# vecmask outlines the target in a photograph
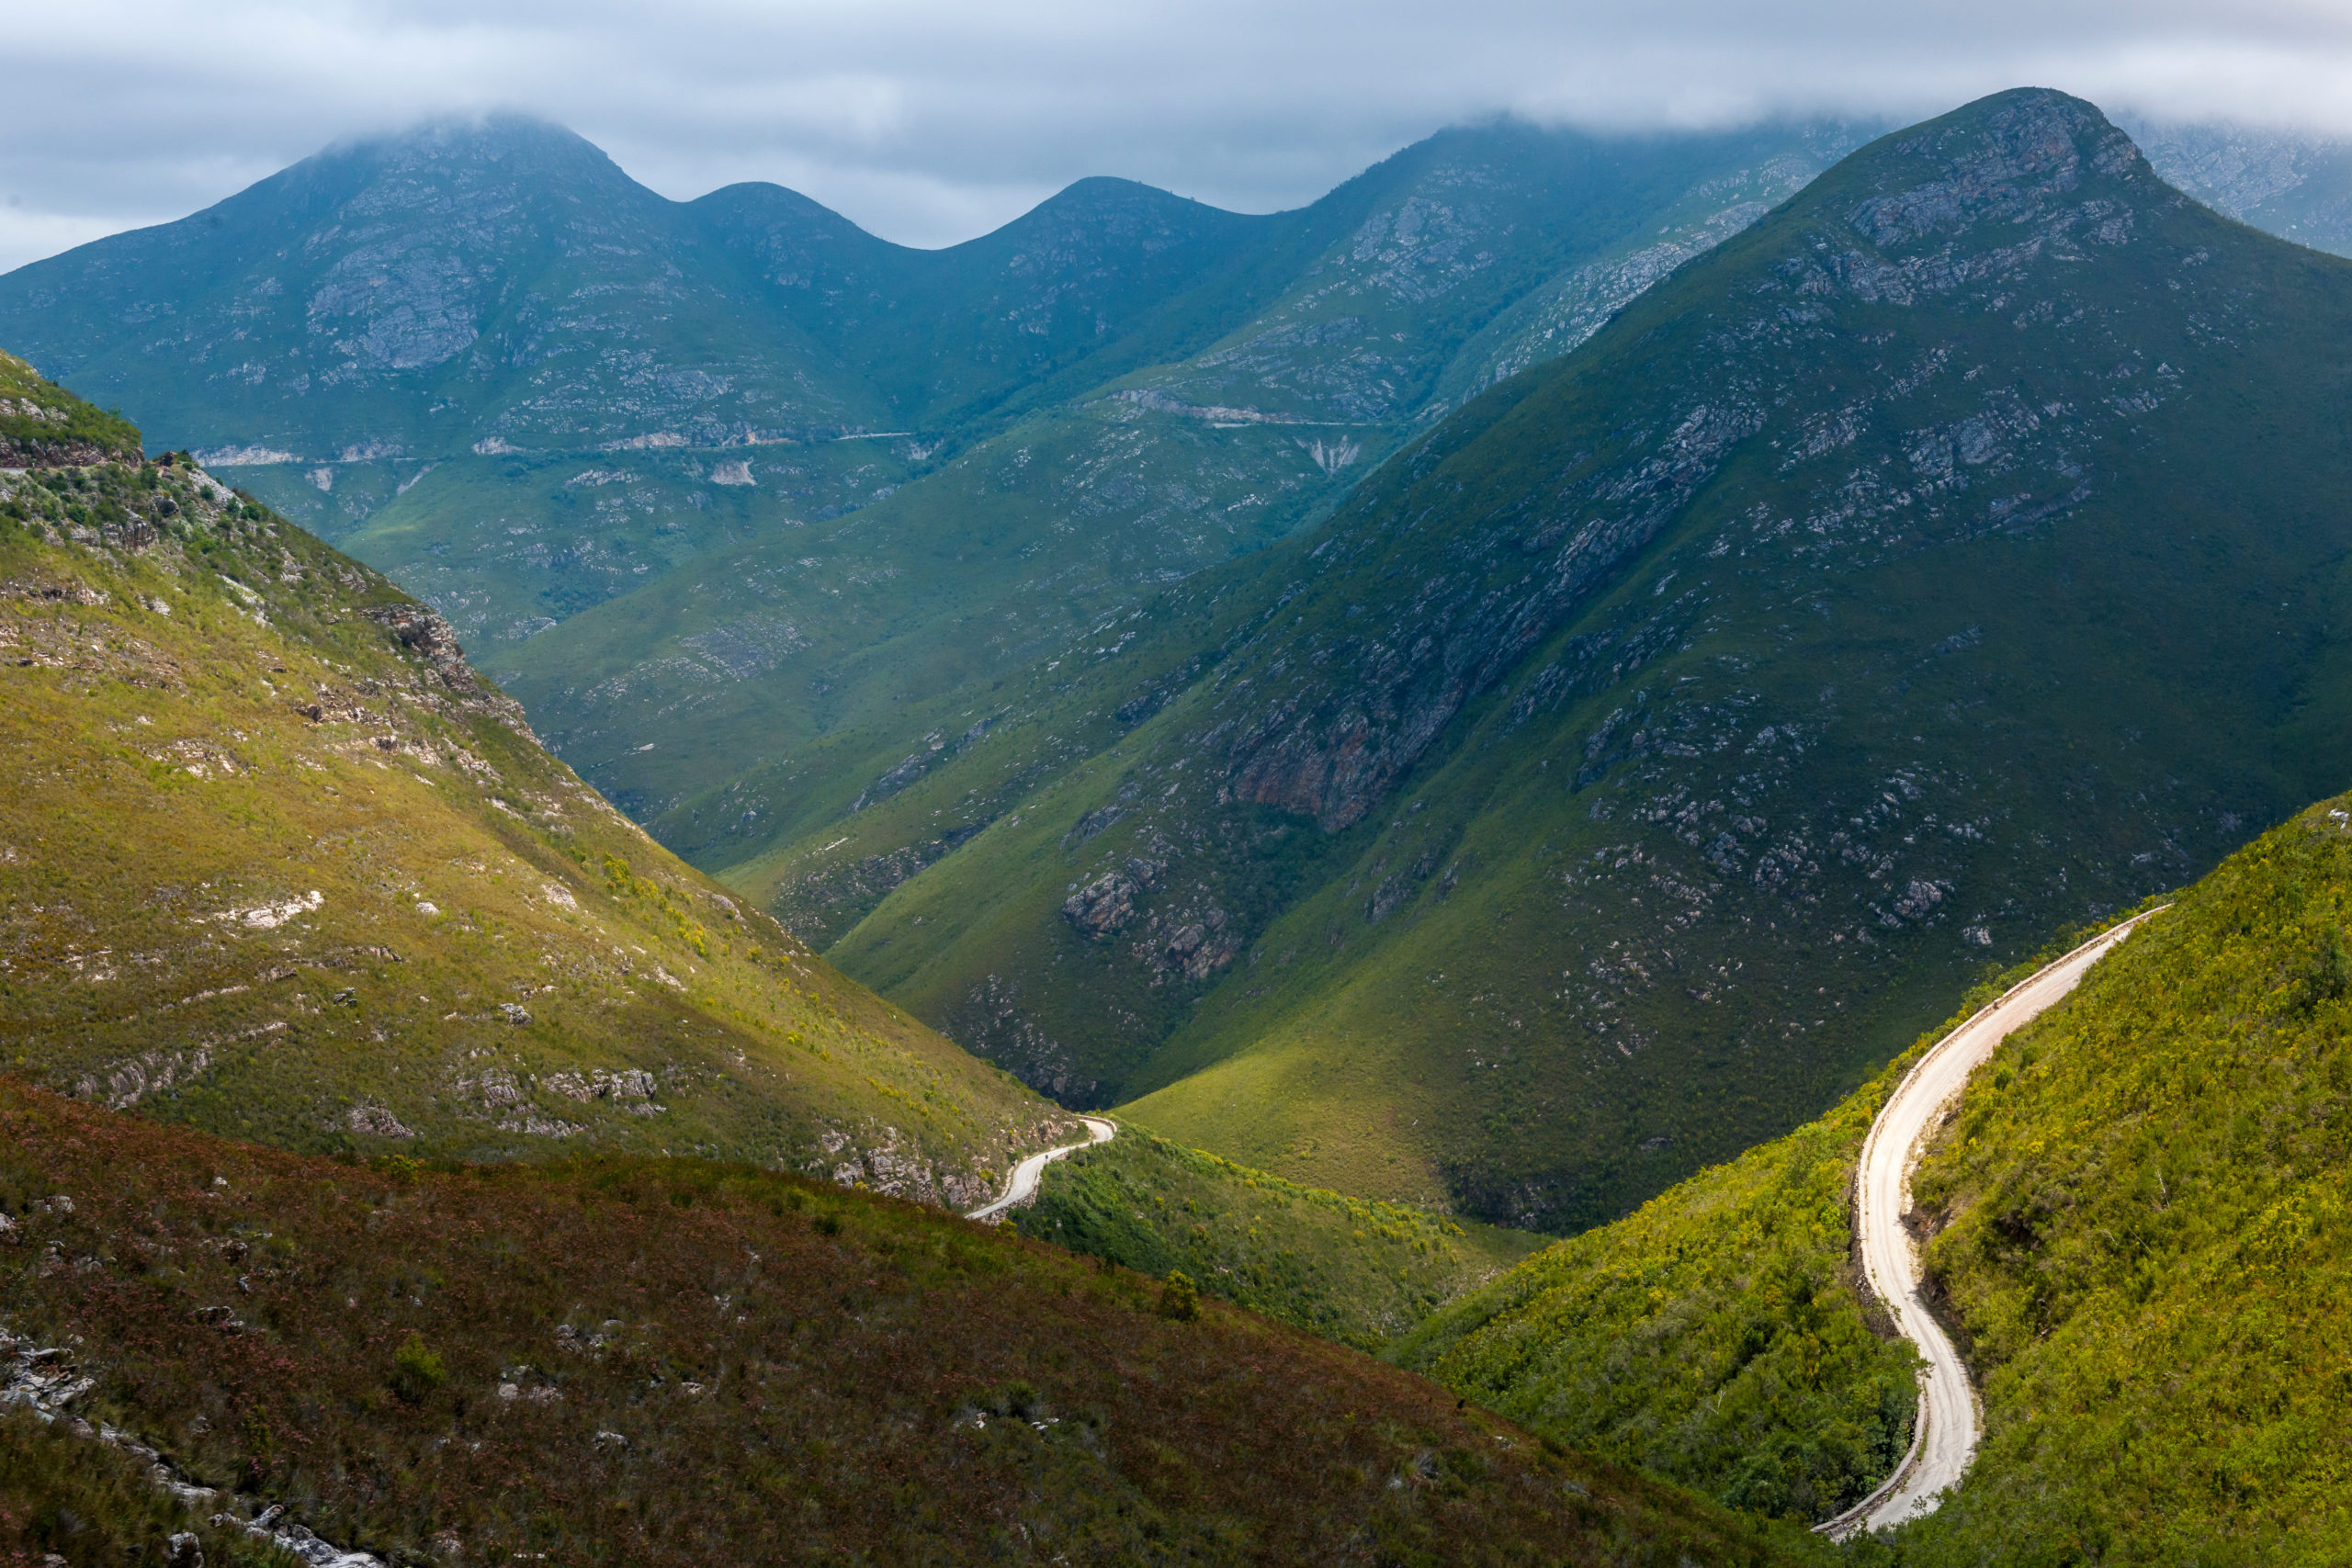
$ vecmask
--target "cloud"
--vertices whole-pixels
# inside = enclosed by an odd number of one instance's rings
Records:
[[[0,135],[0,265],[12,265],[96,234],[197,209],[337,138],[395,128],[435,114],[503,107],[541,114],[579,129],[653,188],[685,197],[737,179],[776,179],[905,243],[943,244],[986,231],[1082,175],[1122,174],[1240,210],[1295,206],[1442,124],[1503,112],[1609,128],[1720,125],[1790,112],[1920,117],[2010,85],[2060,85],[2119,110],[2352,133],[2352,10],[2333,0],[1941,0],[1890,6],[1884,0],[670,0],[659,6],[607,0],[78,0],[74,6],[18,6],[11,18],[11,130]]]

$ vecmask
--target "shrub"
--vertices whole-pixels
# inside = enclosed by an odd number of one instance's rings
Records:
[[[1197,1288],[1193,1280],[1182,1270],[1171,1270],[1167,1278],[1158,1308],[1159,1315],[1175,1321],[1189,1322],[1196,1320],[1200,1314],[1200,1301]]]
[[[425,1346],[418,1335],[413,1333],[395,1353],[395,1368],[391,1381],[394,1392],[404,1401],[411,1404],[420,1403],[447,1381],[447,1371],[441,1357]]]

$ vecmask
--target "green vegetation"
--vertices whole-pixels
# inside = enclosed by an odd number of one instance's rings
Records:
[[[1200,1292],[1360,1348],[1374,1348],[1419,1322],[1437,1306],[1524,1256],[1537,1237],[1307,1187],[1182,1145],[1130,1126],[1116,1139],[1079,1152],[1046,1168],[1035,1202],[1013,1212],[1011,1222],[1024,1234],[1156,1277],[1182,1270]]]
[[[2352,330],[2352,268],[2186,203],[2089,105],[2020,92],[1876,142],[1643,296],[1575,354],[1498,385],[1365,480],[1319,530],[1193,578],[930,722],[939,737],[878,801],[729,874],[794,916],[862,876],[888,895],[826,951],[845,970],[1068,1104],[1113,1105],[1172,1139],[1306,1183],[1562,1234],[1597,1225],[1836,1104],[1948,1009],[1981,969],[2208,867],[2264,823],[2341,785],[2352,717],[2346,642],[2344,391],[2318,347]]]
[[[663,852],[537,747],[515,705],[466,666],[447,624],[372,573],[189,467],[98,464],[0,479],[0,1064],[84,1097],[292,1147],[503,1157],[589,1144],[761,1159],[946,1202],[982,1201],[1014,1157],[1058,1131],[1053,1108],[830,970],[779,928]]]
[[[277,465],[240,468],[237,478],[278,512],[370,565],[443,613],[493,677],[517,645],[578,613],[718,553],[769,543],[788,561],[795,547],[839,515],[888,493],[908,479],[910,442],[844,439],[718,451],[662,448],[617,453],[464,455],[439,460],[387,459],[321,469]],[[805,613],[770,610],[704,628],[673,649],[683,667],[723,685],[772,667],[806,647]],[[650,735],[610,747],[616,754],[657,738]],[[317,489],[319,473],[330,475],[330,490]]]
[[[2341,984],[2343,941],[2352,916],[2352,797],[2316,806],[2232,857],[2090,972],[2076,995],[2017,1034],[1975,1075],[1940,1145],[1922,1162],[1914,1191],[1936,1235],[1926,1253],[1984,1392],[1987,1438],[1965,1486],[1906,1551],[1905,1562],[2299,1563],[2339,1562],[2352,1521],[2344,1439],[2352,1422],[2352,1341],[2342,1305],[2352,1292],[2352,1226],[2343,1176],[2352,1145],[2352,1011]]]
[[[400,1397],[413,1404],[421,1403],[447,1381],[446,1368],[440,1356],[427,1348],[419,1335],[413,1332],[395,1354],[391,1387]]]
[[[11,1568],[35,1568],[59,1560],[73,1563],[150,1563],[184,1568],[193,1558],[172,1559],[169,1543],[175,1535],[193,1534],[208,1568],[285,1568],[291,1559],[234,1528],[215,1526],[155,1484],[147,1464],[41,1422],[21,1408],[0,1411],[0,1563]]]
[[[1159,1314],[1173,1321],[1196,1322],[1200,1314],[1200,1294],[1193,1280],[1181,1270],[1173,1270],[1168,1276],[1164,1283],[1158,1308]]]
[[[0,1312],[15,1332],[69,1351],[94,1386],[75,1407],[153,1446],[203,1484],[234,1489],[244,1510],[272,1501],[326,1540],[404,1562],[549,1561],[658,1564],[755,1561],[1175,1562],[1755,1563],[1823,1560],[1804,1538],[1551,1446],[1396,1368],[1230,1308],[1196,1300],[1191,1322],[1161,1314],[1163,1284],[920,1207],[741,1166],[644,1158],[398,1171],[300,1157],[115,1114],[0,1080]],[[406,1397],[392,1384],[400,1346],[435,1346],[444,1379]]]
[[[140,452],[140,432],[119,413],[102,412],[41,378],[27,361],[0,351],[0,467],[23,467],[61,462],[98,462],[120,457],[136,461]]]
[[[2075,993],[2012,1036],[1976,1074],[1915,1178],[1929,1271],[1983,1392],[1986,1439],[1959,1493],[1893,1540],[1904,1564],[2337,1562],[2351,1511],[2341,1453],[2352,1410],[2352,1350],[2339,1306],[2352,1282],[2352,1234],[2341,1174],[2352,1146],[2352,1010],[2340,958],[2352,912],[2352,796],[2314,807],[2225,862],[2090,971]],[[1909,1417],[1905,1348],[1869,1337],[1850,1271],[1849,1182],[1862,1137],[1909,1053],[1824,1119],[1675,1188],[1624,1221],[1561,1243],[1433,1318],[1391,1355],[1555,1438],[1746,1505],[1824,1515],[1883,1472]],[[2078,931],[1973,992],[1962,1016],[2085,933]]]
[[[1556,1245],[1428,1322],[1391,1356],[1551,1438],[1635,1466],[1744,1508],[1812,1521],[1831,1517],[1869,1492],[1906,1451],[1916,1403],[1913,1353],[1867,1302],[1850,1257],[1850,1181],[1860,1142],[1894,1077],[1887,1075],[1816,1122],[1677,1186],[1626,1219]]]

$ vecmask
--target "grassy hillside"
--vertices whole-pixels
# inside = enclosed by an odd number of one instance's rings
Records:
[[[2352,1426],[2352,1343],[2342,1305],[2352,1292],[2352,1225],[2343,1176],[2352,1145],[2352,966],[2345,955],[2352,907],[2352,797],[2311,808],[2233,857],[2091,973],[2077,996],[2017,1035],[1974,1077],[1941,1144],[1923,1161],[1914,1190],[1935,1236],[1926,1252],[1984,1393],[1987,1439],[1966,1485],[1905,1559],[1925,1563],[2106,1562],[2336,1562],[2352,1525],[2344,1435]]]
[[[1832,1517],[1868,1493],[1907,1451],[1915,1410],[1914,1355],[1870,1300],[1850,1258],[1850,1188],[1861,1142],[1897,1071],[1893,1068],[1823,1119],[1678,1185],[1625,1219],[1555,1245],[1434,1316],[1390,1351],[1391,1357],[1550,1437],[1635,1466],[1744,1508],[1812,1521]]]
[[[2323,347],[2352,329],[2352,265],[2239,226],[2182,198],[2088,104],[2018,92],[1878,141],[1645,295],[1573,355],[1500,384],[1372,476],[1317,533],[1194,579],[1005,682],[984,739],[944,725],[878,818],[907,847],[888,897],[827,952],[845,969],[1067,1101],[1121,1105],[1166,1136],[1302,1182],[1561,1232],[1599,1224],[1834,1104],[1946,1011],[1980,970],[2211,865],[2259,826],[2342,784],[2347,730],[2344,389]],[[848,828],[765,868],[816,878],[872,842],[833,845]]]
[[[1374,1348],[1419,1323],[1442,1303],[1513,1263],[1540,1243],[1532,1236],[1302,1186],[1130,1128],[1116,1141],[1087,1149],[1048,1167],[1035,1203],[1014,1211],[1011,1220],[1022,1233],[1158,1277],[1181,1269],[1207,1294],[1360,1348]]]
[[[1840,1513],[1880,1482],[1908,1449],[1916,1409],[1915,1355],[1867,1288],[1853,1255],[1852,1189],[1862,1144],[1880,1108],[1922,1051],[2014,984],[2096,932],[2064,932],[2030,958],[1977,981],[1956,1011],[1822,1118],[1679,1183],[1624,1219],[1555,1244],[1439,1312],[1387,1349],[1388,1359],[1429,1375],[1561,1442],[1605,1454],[1746,1509],[1815,1521]]]
[[[122,416],[100,411],[44,379],[24,360],[0,351],[0,468],[73,462],[101,462],[112,459],[139,460],[141,433]]]
[[[957,1203],[988,1195],[1016,1152],[1055,1134],[1054,1109],[833,972],[779,928],[662,851],[537,746],[515,705],[469,670],[446,623],[374,574],[188,467],[118,464],[0,477],[0,1063],[95,1100],[288,1145],[521,1155],[587,1143],[756,1159]]]
[[[1162,1314],[1160,1284],[917,1207],[735,1166],[647,1159],[441,1169],[314,1161],[111,1114],[0,1080],[0,1309],[16,1333],[68,1353],[94,1386],[79,1408],[151,1444],[203,1484],[234,1489],[236,1512],[280,1503],[324,1539],[411,1563],[507,1561],[520,1553],[584,1562],[851,1562],[1763,1563],[1818,1560],[1807,1541],[1611,1467],[1564,1453],[1419,1380],[1364,1357],[1213,1303],[1190,1321]]]
[[[155,1484],[149,1464],[37,1419],[29,1411],[13,1408],[0,1414],[0,1561],[17,1568],[63,1562],[171,1562],[172,1537],[194,1534],[206,1563],[229,1568],[281,1568],[288,1559],[231,1525],[213,1526]]]
[[[2352,1396],[2341,1303],[2352,1280],[2342,1168],[2352,1145],[2352,796],[2313,807],[2226,861],[2093,969],[2074,995],[2016,1034],[1976,1074],[1914,1178],[1928,1267],[1981,1389],[1987,1436],[1964,1483],[1939,1512],[1894,1538],[1903,1563],[2335,1563],[2352,1510],[2342,1454]],[[1870,1337],[1851,1281],[1849,1190],[1862,1135],[1903,1060],[1826,1117],[1668,1192],[1628,1219],[1558,1245],[1432,1319],[1394,1355],[1547,1435],[1751,1506],[1809,1483],[1817,1513],[1855,1490],[1854,1465],[1881,1468],[1908,1404],[1902,1348]]]

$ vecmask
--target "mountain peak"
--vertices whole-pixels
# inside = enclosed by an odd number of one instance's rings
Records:
[[[324,175],[337,183],[345,179],[424,178],[436,180],[477,171],[510,181],[560,179],[640,190],[599,147],[568,128],[537,117],[501,111],[486,115],[437,117],[398,130],[336,142],[290,168],[280,177],[298,183]]]
[[[2026,88],[1994,95],[1867,147],[1837,174],[1823,199],[1862,197],[1848,213],[1848,222],[1882,251],[1943,243],[1983,223],[2038,225],[2055,218],[2111,218],[2120,190],[2086,191],[2088,185],[2136,186],[2133,196],[2170,194],[2154,177],[2131,138],[2089,103],[2051,89]]]

